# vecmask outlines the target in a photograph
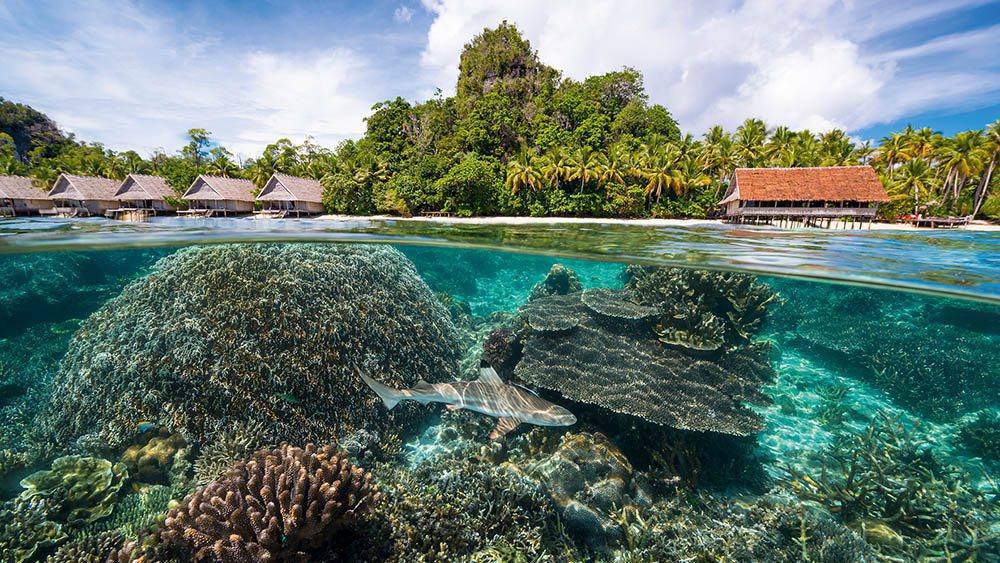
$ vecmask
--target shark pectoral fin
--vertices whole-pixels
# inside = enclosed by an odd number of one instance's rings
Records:
[[[501,438],[514,429],[522,422],[514,418],[506,417],[499,418],[495,427],[491,431],[488,436],[490,440],[496,440]]]

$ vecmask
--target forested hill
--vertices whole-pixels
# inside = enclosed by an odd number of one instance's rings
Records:
[[[191,129],[189,143],[172,154],[158,153],[144,157],[133,151],[115,152],[65,136],[46,116],[23,104],[0,102],[0,173],[30,175],[47,185],[62,171],[121,178],[130,172],[160,174],[180,193],[200,173],[246,177],[261,186],[274,171],[319,179],[326,188],[326,205],[331,212],[413,214],[429,210],[444,210],[466,215],[502,215],[640,217],[703,216],[714,207],[735,167],[873,164],[893,197],[893,203],[881,209],[888,216],[920,210],[929,214],[969,214],[976,208],[982,216],[1000,218],[996,168],[1000,146],[1000,119],[985,129],[945,137],[930,129],[908,129],[881,139],[878,145],[854,143],[844,131],[795,131],[750,117],[731,133],[718,126],[704,132],[682,134],[667,108],[649,101],[640,72],[629,68],[577,81],[544,64],[515,27],[505,22],[474,37],[463,49],[455,95],[414,103],[398,98],[376,104],[366,122],[365,136],[329,149],[309,141],[296,145],[283,138],[240,166],[228,150],[212,142],[208,130]]]

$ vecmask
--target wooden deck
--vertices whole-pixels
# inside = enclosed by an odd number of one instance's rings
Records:
[[[912,224],[917,227],[938,228],[953,229],[958,228],[962,228],[968,225],[969,221],[969,217],[952,218],[927,217],[925,218],[911,219]]]
[[[440,211],[426,211],[421,213],[421,217],[434,218],[441,218],[454,217],[454,214],[450,212]]]

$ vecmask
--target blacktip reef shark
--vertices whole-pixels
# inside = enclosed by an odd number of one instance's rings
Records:
[[[408,389],[393,389],[374,380],[363,373],[358,373],[365,382],[381,399],[387,408],[391,410],[402,400],[412,400],[424,404],[434,402],[445,403],[449,410],[465,409],[498,418],[498,422],[489,435],[490,440],[499,439],[523,423],[541,426],[569,426],[576,423],[576,417],[566,409],[539,397],[530,391],[504,382],[492,367],[481,367],[479,379],[471,381],[456,381],[448,383],[431,383],[421,380],[413,387]]]

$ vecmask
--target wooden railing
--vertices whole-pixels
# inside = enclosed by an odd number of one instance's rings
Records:
[[[877,208],[828,208],[786,207],[743,207],[727,211],[726,215],[730,217],[790,217],[818,219],[823,218],[837,218],[850,217],[870,219],[875,218]]]

